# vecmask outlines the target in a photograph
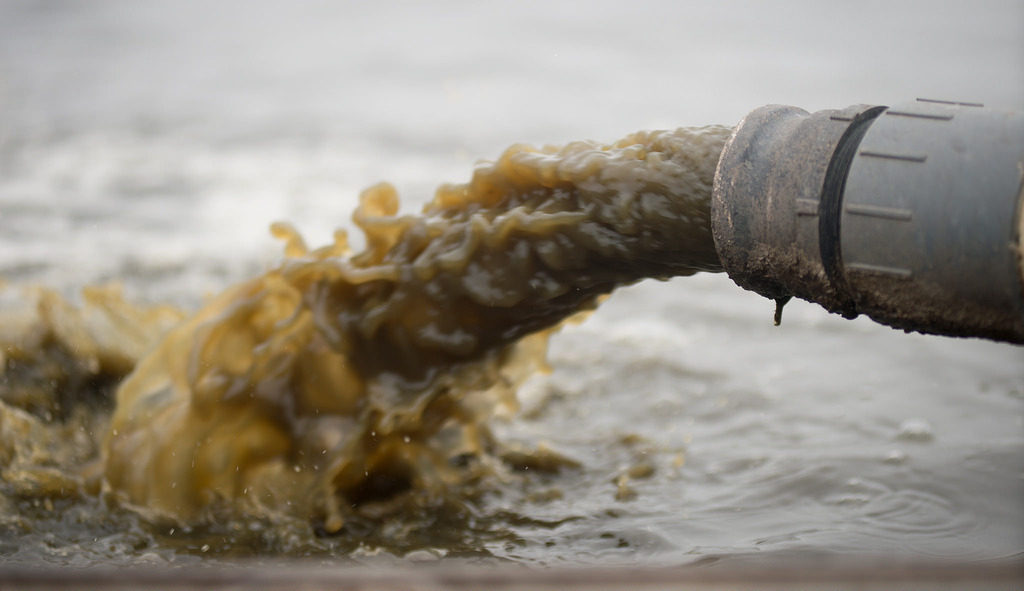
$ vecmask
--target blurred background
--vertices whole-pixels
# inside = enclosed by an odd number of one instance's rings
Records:
[[[1006,109],[1024,106],[1024,4],[1017,2],[735,2],[305,2],[238,1],[234,2],[3,1],[0,8],[0,270],[7,278],[43,278],[48,284],[69,285],[146,273],[153,296],[179,298],[222,285],[220,276],[249,274],[242,261],[271,261],[277,252],[264,230],[272,220],[290,219],[319,244],[346,219],[359,190],[382,179],[394,182],[414,210],[439,182],[467,180],[476,159],[495,157],[512,142],[562,143],[576,139],[613,140],[638,129],[734,123],[754,107],[775,102],[815,110],[864,103],[888,104],[921,96],[977,101]]]
[[[467,181],[477,158],[494,158],[511,143],[562,143],[577,139],[613,140],[638,129],[735,123],[758,105],[781,102],[815,110],[861,103],[890,104],[919,97],[975,101],[1000,109],[1024,109],[1024,2],[1012,1],[562,2],[415,2],[4,0],[0,4],[0,278],[11,284],[43,284],[71,294],[84,285],[120,281],[133,299],[196,306],[203,297],[275,263],[280,249],[266,231],[271,221],[290,220],[317,246],[345,226],[361,189],[384,179],[397,185],[407,211],[417,210],[439,183]],[[772,304],[717,275],[647,283],[621,291],[584,324],[565,329],[552,344],[553,373],[528,384],[523,400],[544,410],[500,427],[507,437],[549,441],[588,466],[561,501],[523,510],[535,517],[579,516],[554,528],[521,526],[519,547],[490,549],[496,555],[530,563],[684,563],[703,558],[798,552],[938,558],[966,561],[1021,560],[1024,539],[1024,349],[994,343],[908,335],[861,320],[848,322],[808,304],[791,303],[781,328],[771,326]],[[637,500],[616,501],[611,481],[631,455],[615,442],[628,433],[650,441],[656,476],[636,483]]]

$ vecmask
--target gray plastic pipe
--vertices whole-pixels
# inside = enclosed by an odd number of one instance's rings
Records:
[[[863,313],[878,322],[909,331],[1024,343],[1024,183],[1024,114],[991,110],[979,104],[920,99],[891,107],[861,105],[812,113],[791,106],[771,105],[754,110],[740,122],[723,151],[715,176],[712,206],[712,227],[717,251],[727,273],[740,286],[777,301],[777,323],[784,303],[795,295],[851,319]]]

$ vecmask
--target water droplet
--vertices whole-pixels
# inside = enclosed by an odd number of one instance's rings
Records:
[[[908,455],[901,450],[895,449],[888,452],[888,453],[882,461],[887,464],[897,465],[902,464],[908,459]]]
[[[934,437],[933,429],[929,422],[923,419],[915,418],[904,420],[900,425],[896,438],[900,440],[919,442],[926,442],[931,441]]]

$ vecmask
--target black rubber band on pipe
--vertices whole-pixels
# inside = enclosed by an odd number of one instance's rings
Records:
[[[842,198],[850,165],[865,134],[873,121],[884,111],[886,107],[874,107],[863,112],[855,117],[840,139],[826,172],[819,205],[819,246],[822,266],[840,301],[836,312],[848,319],[856,318],[859,313],[842,270],[842,260],[840,244]]]

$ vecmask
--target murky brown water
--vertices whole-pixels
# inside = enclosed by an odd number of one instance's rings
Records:
[[[170,307],[139,308],[124,301],[115,289],[88,289],[81,307],[43,290],[29,308],[5,318],[2,446],[7,519],[30,535],[40,528],[37,510],[58,511],[56,503],[109,505],[110,511],[132,513],[154,531],[181,532],[204,552],[214,546],[190,532],[228,529],[216,545],[222,552],[241,547],[256,555],[277,549],[278,538],[300,534],[300,555],[322,537],[336,536],[327,546],[402,554],[420,547],[443,553],[484,547],[476,536],[510,536],[504,525],[533,519],[527,512],[505,509],[489,514],[480,499],[515,484],[536,504],[563,495],[559,488],[543,486],[532,475],[577,470],[580,463],[543,446],[509,447],[493,437],[488,422],[498,411],[515,412],[517,386],[544,365],[547,334],[565,318],[596,306],[598,296],[647,277],[667,277],[719,270],[708,219],[714,169],[729,127],[638,133],[609,145],[578,141],[563,148],[514,146],[495,162],[478,165],[469,184],[442,186],[421,215],[398,215],[398,196],[389,184],[365,190],[352,220],[365,232],[365,250],[352,254],[344,231],[330,245],[310,251],[295,231],[281,224],[273,229],[286,243],[286,261],[263,275],[224,291],[187,320],[168,328],[185,314]],[[650,478],[655,466],[641,458],[615,478],[617,500],[634,498],[631,480]],[[619,443],[627,449],[643,444],[642,439],[626,436]],[[253,526],[271,547],[250,538]],[[146,543],[163,546],[163,535]]]

